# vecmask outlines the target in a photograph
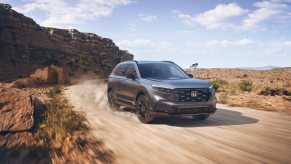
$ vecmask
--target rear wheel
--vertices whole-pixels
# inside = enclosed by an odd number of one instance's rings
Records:
[[[120,106],[117,104],[116,103],[113,96],[113,90],[110,90],[108,93],[108,100],[109,108],[113,111],[114,111],[118,110]]]
[[[142,95],[138,97],[136,101],[136,114],[139,120],[143,123],[150,123],[153,119],[153,118],[150,114],[150,104],[148,98],[144,95]]]
[[[210,114],[202,114],[200,115],[194,115],[191,117],[195,120],[205,120],[209,118]]]

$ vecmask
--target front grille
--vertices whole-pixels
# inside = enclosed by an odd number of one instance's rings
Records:
[[[170,112],[170,114],[194,114],[207,113],[211,113],[214,111],[210,108],[206,107],[203,107],[199,108],[180,108],[173,110],[175,111]]]
[[[176,101],[179,102],[205,102],[209,100],[211,95],[211,94],[208,88],[178,88],[180,89],[176,89],[175,93]],[[191,92],[196,92],[196,94],[195,96],[191,96]]]

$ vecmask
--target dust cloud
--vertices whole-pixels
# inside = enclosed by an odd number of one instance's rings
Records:
[[[85,81],[81,81],[75,85],[72,86],[67,93],[67,96],[68,94],[70,100],[72,101],[76,108],[81,107],[91,108],[88,110],[109,110],[108,108],[107,99],[106,88],[106,84],[100,80],[83,80]]]

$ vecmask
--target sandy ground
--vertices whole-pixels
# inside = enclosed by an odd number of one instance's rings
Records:
[[[222,105],[218,105],[219,110],[206,121],[194,121],[189,117],[167,118],[162,118],[149,125],[140,123],[133,112],[126,109],[122,109],[117,112],[111,112],[107,107],[106,86],[95,81],[87,81],[67,88],[66,95],[74,106],[76,110],[85,112],[90,123],[94,134],[98,139],[102,139],[105,143],[116,155],[117,163],[290,163],[291,159],[291,116],[272,112],[260,111],[246,108],[230,107]]]

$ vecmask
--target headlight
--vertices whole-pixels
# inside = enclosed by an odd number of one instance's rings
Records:
[[[209,88],[209,89],[212,93],[213,90],[215,92],[216,91],[213,85],[212,84]]]
[[[168,93],[173,93],[176,91],[174,89],[168,88],[160,87],[156,85],[152,85],[152,88],[157,91]]]

